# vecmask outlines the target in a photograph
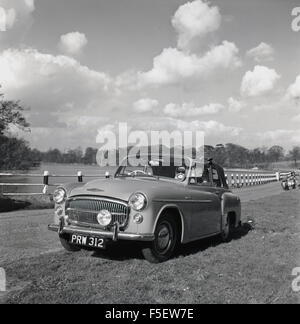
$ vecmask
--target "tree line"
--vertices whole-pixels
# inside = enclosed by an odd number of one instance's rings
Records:
[[[220,144],[215,146],[205,145],[204,150],[204,154],[205,158],[212,157],[216,163],[229,168],[250,168],[257,167],[262,168],[270,166],[270,164],[282,161],[293,161],[295,168],[299,159],[300,161],[300,147],[295,147],[286,153],[281,146],[275,145],[269,148],[265,147],[260,148],[248,149],[239,145],[231,143],[224,144],[226,145]],[[35,153],[39,160],[44,162],[65,163],[73,163],[96,164],[97,148],[89,147],[83,150],[79,146],[79,148],[67,150],[66,152],[62,152],[58,149],[50,149],[45,152],[39,152],[35,150]]]
[[[63,163],[73,164],[73,163],[96,164],[96,160],[97,148],[89,147],[83,150],[79,147],[74,149],[70,149],[63,152],[56,148],[47,150],[46,152],[42,152],[36,149],[31,149],[29,145],[25,140],[14,137],[10,134],[10,128],[14,126],[19,128],[26,132],[30,132],[29,124],[23,115],[24,109],[18,101],[5,100],[4,96],[0,92],[0,170],[16,170],[27,169],[39,165],[40,162]],[[269,148],[265,147],[252,149],[248,149],[239,145],[231,143],[224,144],[219,144],[215,146],[205,145],[204,152],[206,158],[211,157],[218,163],[226,167],[235,168],[250,168],[256,166],[262,168],[268,167],[272,163],[286,160],[294,162],[294,166],[297,167],[297,163],[300,158],[300,146],[296,146],[286,153],[281,146],[276,145]]]

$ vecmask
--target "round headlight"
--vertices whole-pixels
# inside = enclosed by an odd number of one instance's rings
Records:
[[[137,211],[140,211],[146,207],[147,201],[146,196],[141,193],[135,193],[130,197],[129,202],[130,207]]]
[[[97,220],[100,225],[103,226],[107,226],[111,223],[112,219],[112,217],[111,213],[107,210],[102,210],[98,213],[97,218]]]
[[[53,199],[55,203],[59,204],[63,202],[64,202],[64,201],[66,197],[66,191],[64,189],[60,188],[56,190],[55,191],[53,195]]]

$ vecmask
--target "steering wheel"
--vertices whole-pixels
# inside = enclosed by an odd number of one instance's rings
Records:
[[[130,173],[130,177],[132,174],[136,176],[139,172],[140,173],[146,175],[148,174],[144,171],[142,170],[135,170],[131,172]]]

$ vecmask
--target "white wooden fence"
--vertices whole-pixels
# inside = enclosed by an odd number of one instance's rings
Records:
[[[273,182],[280,181],[282,177],[290,173],[286,173],[267,171],[240,170],[236,170],[226,169],[225,174],[226,180],[229,187],[238,188],[261,185]]]
[[[109,178],[110,176],[109,171],[104,174],[85,175],[79,170],[76,175],[62,175],[50,174],[47,170],[42,174],[26,174],[4,173],[0,173],[0,177],[10,178],[11,177],[34,178],[39,178],[43,181],[39,183],[14,183],[6,182],[0,183],[0,195],[7,196],[31,196],[35,195],[48,194],[48,188],[60,185],[56,183],[49,183],[49,178],[77,178],[77,182],[83,182],[83,178]],[[290,174],[292,172],[280,172],[248,170],[240,170],[226,169],[225,174],[228,186],[231,188],[243,188],[245,187],[261,185],[273,182],[280,181],[284,177]],[[19,193],[5,192],[3,189],[7,187],[41,187],[39,192],[22,193],[18,192]]]
[[[27,174],[5,173],[0,173],[0,177],[11,178],[11,177],[34,178],[38,178],[42,179],[42,183],[16,183],[6,182],[4,183],[0,182],[0,195],[5,196],[30,196],[39,195],[43,194],[44,195],[48,194],[48,187],[57,187],[62,183],[49,183],[49,178],[77,178],[77,182],[83,182],[83,177],[88,178],[109,178],[110,176],[109,172],[105,172],[104,174],[85,175],[80,171],[77,172],[77,175],[61,175],[51,174],[47,171],[44,171],[43,174]],[[21,192],[16,193],[6,192],[4,190],[5,187],[42,187],[41,192],[19,193]]]

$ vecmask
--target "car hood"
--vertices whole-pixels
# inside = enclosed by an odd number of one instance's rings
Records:
[[[179,183],[153,178],[115,178],[111,179],[103,179],[91,181],[84,185],[71,190],[68,195],[69,197],[81,195],[98,196],[102,196],[114,198],[126,201],[128,201],[130,196],[135,192],[141,192],[151,196],[159,191],[162,192],[168,192],[172,187],[174,190],[174,185],[180,185]]]

